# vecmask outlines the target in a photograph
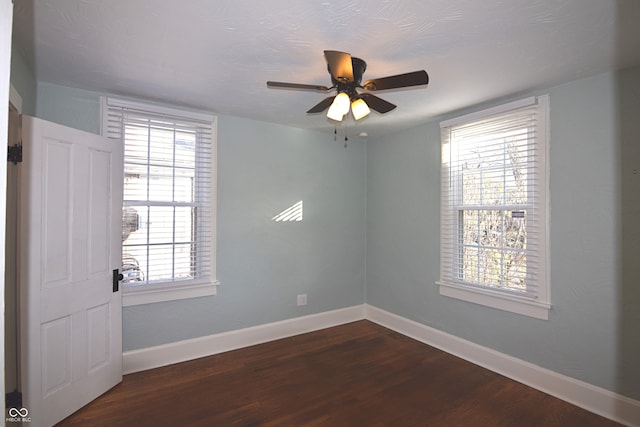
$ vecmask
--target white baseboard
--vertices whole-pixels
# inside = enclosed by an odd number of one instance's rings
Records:
[[[365,305],[365,318],[380,325],[476,364],[592,412],[629,426],[640,426],[640,402],[587,383],[538,366],[457,337],[370,305]]]
[[[364,319],[365,308],[364,304],[350,307],[319,313],[222,333],[137,350],[127,351],[123,353],[123,373],[127,374],[195,359],[266,342],[293,336]]]
[[[168,365],[297,335],[364,319],[368,320],[510,378],[597,414],[629,426],[640,426],[640,402],[573,378],[558,373],[457,337],[370,305],[365,304],[281,321],[233,331],[136,350],[128,351],[123,354],[123,370],[126,374]]]

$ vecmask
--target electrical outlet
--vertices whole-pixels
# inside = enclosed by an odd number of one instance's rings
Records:
[[[303,306],[307,304],[307,294],[301,294],[297,295],[297,306]]]

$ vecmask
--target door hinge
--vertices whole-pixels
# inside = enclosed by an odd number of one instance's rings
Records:
[[[124,279],[124,275],[119,272],[119,269],[114,269],[112,273],[112,290],[114,293],[119,291],[119,282]]]
[[[11,146],[8,147],[8,161],[14,163],[12,164],[17,164],[22,162],[23,157],[22,152],[22,145],[18,144]]]

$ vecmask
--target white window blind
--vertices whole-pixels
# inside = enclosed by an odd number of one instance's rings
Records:
[[[215,236],[214,123],[214,116],[152,106],[107,97],[103,101],[103,133],[109,137],[123,140],[125,148],[124,177],[123,226],[122,232],[124,289],[132,291],[151,290],[210,284],[215,283]]]
[[[441,209],[441,270],[439,283],[443,294],[451,296],[468,295],[473,302],[491,301],[487,297],[505,300],[488,304],[500,309],[508,305],[505,301],[514,301],[548,310],[547,250],[547,169],[546,164],[547,96],[528,99],[441,123],[442,150]]]

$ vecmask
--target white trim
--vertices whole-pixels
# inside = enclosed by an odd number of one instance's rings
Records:
[[[548,94],[537,96],[537,100],[545,115],[543,123],[539,123],[539,129],[544,137],[544,164],[544,172],[546,179],[545,185],[541,189],[544,193],[544,211],[545,219],[543,223],[545,229],[542,235],[545,240],[542,256],[544,257],[545,270],[544,283],[544,293],[545,301],[549,303],[549,308],[551,308],[551,263],[550,236],[551,200],[550,196],[551,170],[551,133],[550,98]]]
[[[154,303],[207,296],[212,296],[217,294],[217,286],[221,283],[217,281],[190,285],[160,287],[160,286],[150,288],[152,289],[136,290],[134,286],[122,285],[123,290],[122,295],[122,306],[129,306]]]
[[[218,231],[217,227],[218,221],[218,195],[219,191],[218,186],[218,120],[217,116],[212,116],[212,129],[211,138],[212,148],[211,171],[210,196],[212,200],[211,207],[211,213],[209,217],[211,234],[212,237],[210,245],[211,253],[210,266],[210,270],[213,278],[215,278],[214,287],[214,295],[217,290],[217,285],[220,285],[220,281],[217,278],[217,255]]]
[[[494,115],[513,110],[537,104],[537,97],[533,96],[524,99],[513,101],[508,103],[485,109],[440,122],[440,128],[453,126],[470,121],[486,118]]]
[[[106,106],[117,107],[142,111],[144,112],[153,111],[154,113],[167,115],[176,118],[188,118],[204,122],[215,122],[215,116],[211,114],[193,111],[193,110],[180,109],[163,106],[146,102],[138,102],[121,98],[109,96],[100,96],[102,113],[107,110]]]
[[[548,320],[551,305],[549,304],[517,298],[501,293],[493,293],[489,290],[483,289],[477,289],[447,282],[437,281],[436,283],[439,287],[440,295],[458,299],[506,311],[544,320]]]
[[[8,103],[10,99],[10,89],[6,83],[10,83],[11,65],[11,39],[12,31],[13,3],[7,0],[0,2],[0,84],[2,85],[0,91],[0,102],[5,108],[3,116],[0,120],[0,134],[3,135],[3,141],[0,145],[4,153],[6,153],[8,129]],[[5,225],[7,198],[6,180],[7,176],[7,162],[5,161],[0,167],[0,223]],[[0,339],[3,344],[0,350],[0,362],[4,367],[5,361],[5,351],[4,347],[5,337],[5,315],[0,317]],[[5,264],[5,244],[3,243],[0,249],[0,271],[4,272]],[[5,373],[4,369],[0,375],[0,392],[4,397],[5,393]],[[0,240],[5,243],[6,234],[5,227],[0,228]],[[4,310],[5,300],[4,290],[0,296],[0,305]],[[5,426],[5,417],[0,418],[0,426]],[[4,408],[4,404],[0,406]]]
[[[123,130],[120,126],[126,121],[120,109],[140,113],[144,118],[148,115],[166,118],[177,123],[183,121],[185,126],[207,129],[206,135],[209,131],[211,158],[210,163],[204,169],[211,172],[209,194],[204,198],[212,201],[205,207],[210,208],[211,213],[203,219],[210,231],[211,241],[206,247],[210,252],[209,262],[210,272],[206,277],[211,277],[211,280],[200,278],[187,281],[178,280],[164,283],[147,283],[143,286],[138,286],[134,283],[122,285],[123,306],[129,306],[217,295],[217,287],[220,283],[216,278],[217,222],[217,117],[213,114],[164,106],[147,102],[108,96],[100,96],[100,108],[101,122],[100,133],[104,136],[119,138],[124,138]],[[193,203],[153,202],[153,206],[174,206],[178,205],[193,206]],[[150,203],[146,200],[128,200],[123,202],[125,206]],[[109,119],[117,119],[118,126],[109,127]],[[198,253],[196,257],[203,260],[205,255]],[[199,141],[197,146],[199,151],[201,146]]]
[[[461,358],[597,414],[626,425],[640,426],[640,401],[632,399],[593,385],[558,373],[471,342],[370,305],[364,304],[242,329],[141,349],[128,351],[123,354],[123,372],[127,374],[160,367],[250,346],[365,319]]]
[[[309,315],[232,331],[141,349],[123,352],[123,372],[127,374],[168,365],[237,349],[331,327],[364,319],[365,305],[359,305],[341,309]]]
[[[551,307],[550,297],[549,204],[549,151],[550,144],[549,119],[549,95],[545,94],[514,101],[441,122],[440,126],[442,131],[442,161],[441,168],[442,182],[440,206],[441,210],[440,239],[441,253],[440,280],[436,282],[441,295],[522,315],[544,320],[548,320]],[[456,189],[461,172],[452,172],[447,152],[451,150],[450,129],[460,125],[475,126],[475,122],[506,113],[515,112],[526,107],[533,107],[525,111],[531,112],[535,109],[538,120],[536,125],[538,132],[535,145],[528,145],[529,148],[536,147],[534,158],[539,165],[542,172],[531,173],[540,181],[532,191],[537,196],[532,205],[521,205],[526,209],[533,209],[536,213],[533,225],[537,230],[535,247],[528,243],[529,247],[539,260],[537,267],[539,278],[531,281],[536,287],[529,288],[535,299],[520,298],[507,292],[499,292],[488,287],[470,286],[461,281],[456,275],[454,267],[463,268],[458,264],[461,245],[459,233],[460,221],[458,215],[460,209],[456,204],[459,196]],[[527,275],[529,275],[529,267],[527,263]]]
[[[456,356],[488,369],[592,412],[626,425],[640,426],[640,401],[629,398],[582,381],[558,373],[457,337],[367,304],[364,309],[366,319]]]

